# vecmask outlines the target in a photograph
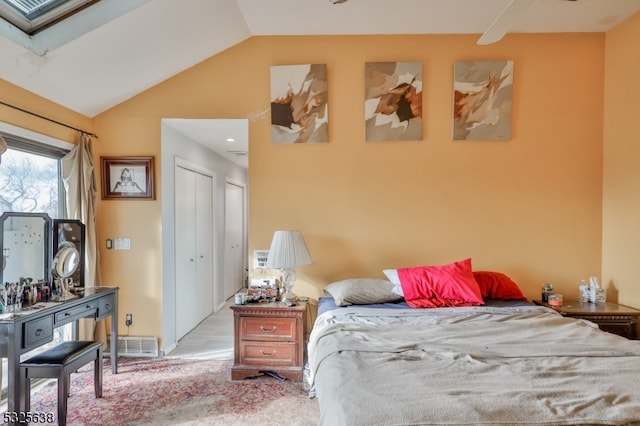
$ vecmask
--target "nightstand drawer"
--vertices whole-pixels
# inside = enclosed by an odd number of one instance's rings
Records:
[[[297,344],[293,343],[272,343],[250,342],[240,342],[240,348],[241,352],[240,357],[240,363],[247,365],[276,366],[281,365],[297,365],[296,357],[297,349]]]
[[[242,317],[240,320],[240,340],[247,340],[272,341],[296,341],[296,322],[295,318],[282,318],[260,317]]]

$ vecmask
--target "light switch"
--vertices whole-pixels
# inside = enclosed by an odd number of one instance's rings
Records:
[[[114,248],[117,250],[130,250],[131,248],[131,239],[129,238],[125,238],[119,237],[121,238],[115,238],[114,241]]]

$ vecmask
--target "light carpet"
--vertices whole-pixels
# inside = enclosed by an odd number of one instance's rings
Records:
[[[72,375],[71,395],[68,400],[68,425],[98,426],[111,425],[317,425],[319,416],[317,400],[309,398],[301,383],[282,381],[266,376],[238,381],[230,380],[232,361],[197,360],[162,358],[120,358],[118,374],[112,375],[109,361],[105,360],[103,378],[103,398],[95,399],[93,384],[93,364],[89,364]],[[31,412],[57,412],[57,389],[55,381],[51,381],[41,388],[32,392]]]

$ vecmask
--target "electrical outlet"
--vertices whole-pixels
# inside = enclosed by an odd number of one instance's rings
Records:
[[[133,323],[133,315],[131,314],[126,314],[125,324],[127,327],[132,325]]]

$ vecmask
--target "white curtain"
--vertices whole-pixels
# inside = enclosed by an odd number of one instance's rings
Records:
[[[66,193],[65,218],[80,220],[85,226],[85,266],[84,275],[85,287],[99,286],[101,282],[99,266],[99,256],[96,226],[96,203],[98,190],[92,151],[91,137],[83,133],[78,144],[61,160],[62,177]],[[79,333],[81,339],[91,340],[96,339],[106,342],[106,329],[104,325],[97,327],[94,320],[84,320],[80,322]]]
[[[0,163],[1,161],[1,157],[3,153],[7,151],[8,147],[6,142],[2,136],[0,136]]]

